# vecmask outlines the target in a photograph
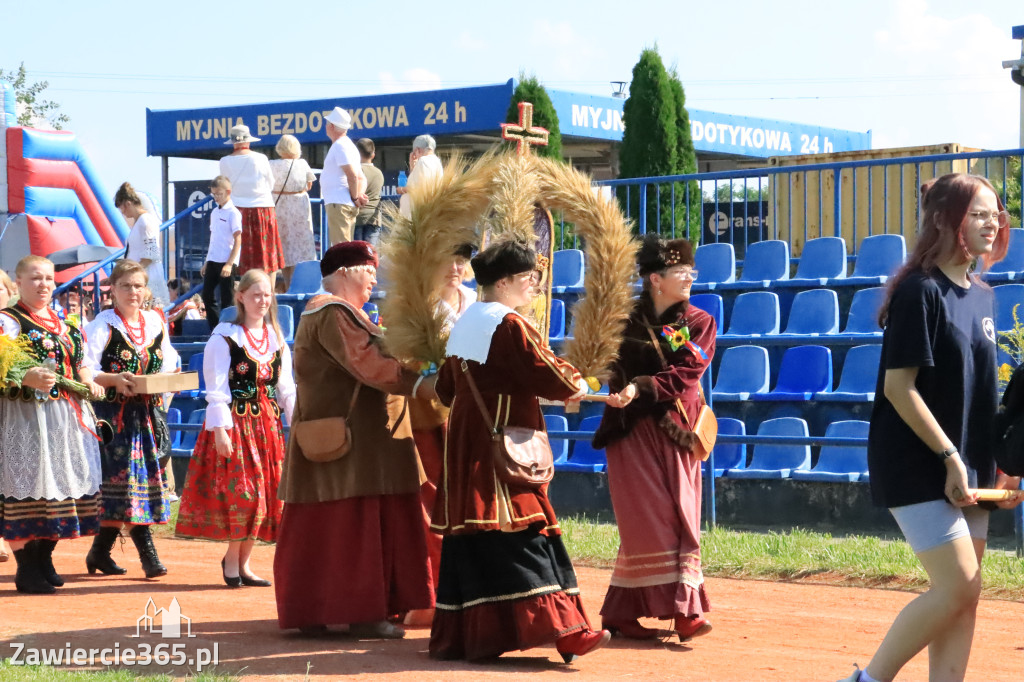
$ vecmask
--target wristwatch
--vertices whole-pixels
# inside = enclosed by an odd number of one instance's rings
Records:
[[[953,455],[958,454],[958,450],[955,446],[951,446],[951,447],[944,449],[938,456],[940,460],[944,461]]]

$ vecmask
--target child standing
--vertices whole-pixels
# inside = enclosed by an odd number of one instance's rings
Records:
[[[204,281],[202,297],[207,313],[207,318],[211,331],[217,326],[221,309],[230,306],[233,298],[233,282],[232,273],[233,267],[238,265],[241,248],[242,222],[241,212],[231,202],[231,180],[220,174],[211,183],[210,188],[217,205],[210,214],[210,226],[211,234],[206,262],[200,271]]]

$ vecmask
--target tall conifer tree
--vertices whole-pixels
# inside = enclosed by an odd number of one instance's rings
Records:
[[[561,142],[558,115],[544,87],[535,76],[526,76],[520,73],[520,78],[512,97],[506,116],[506,122],[515,123],[519,122],[519,113],[518,104],[524,101],[533,103],[533,125],[545,128],[549,131],[548,146],[535,146],[532,151],[540,156],[558,160],[562,160]]]

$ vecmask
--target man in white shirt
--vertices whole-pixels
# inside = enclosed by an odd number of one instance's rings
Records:
[[[409,157],[410,165],[410,173],[408,177],[406,186],[397,188],[397,192],[401,195],[399,207],[401,215],[407,218],[411,218],[411,204],[407,193],[413,187],[420,183],[443,174],[443,167],[439,158],[435,155],[436,143],[435,139],[427,133],[416,137],[413,143],[413,149]]]
[[[352,240],[358,209],[368,202],[365,192],[366,179],[361,168],[361,159],[357,148],[347,134],[352,124],[351,115],[340,107],[336,107],[325,119],[327,135],[332,143],[324,162],[323,172],[320,177],[321,195],[326,207],[330,245]]]

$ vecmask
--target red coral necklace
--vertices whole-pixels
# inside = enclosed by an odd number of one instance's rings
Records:
[[[259,355],[265,355],[269,350],[270,342],[269,329],[265,324],[262,329],[263,332],[262,337],[258,342],[256,339],[247,327],[243,326],[244,334],[250,345]]]
[[[145,330],[146,325],[143,313],[139,310],[139,323],[137,328],[133,329],[120,310],[115,308],[115,312],[122,322],[132,342],[136,347],[140,347],[144,346],[146,337]]]
[[[61,323],[59,318],[53,310],[46,308],[42,309],[48,313],[49,319],[44,319],[31,310],[27,305],[20,301],[18,305],[28,314],[31,319],[44,329],[55,336],[61,336]]]

